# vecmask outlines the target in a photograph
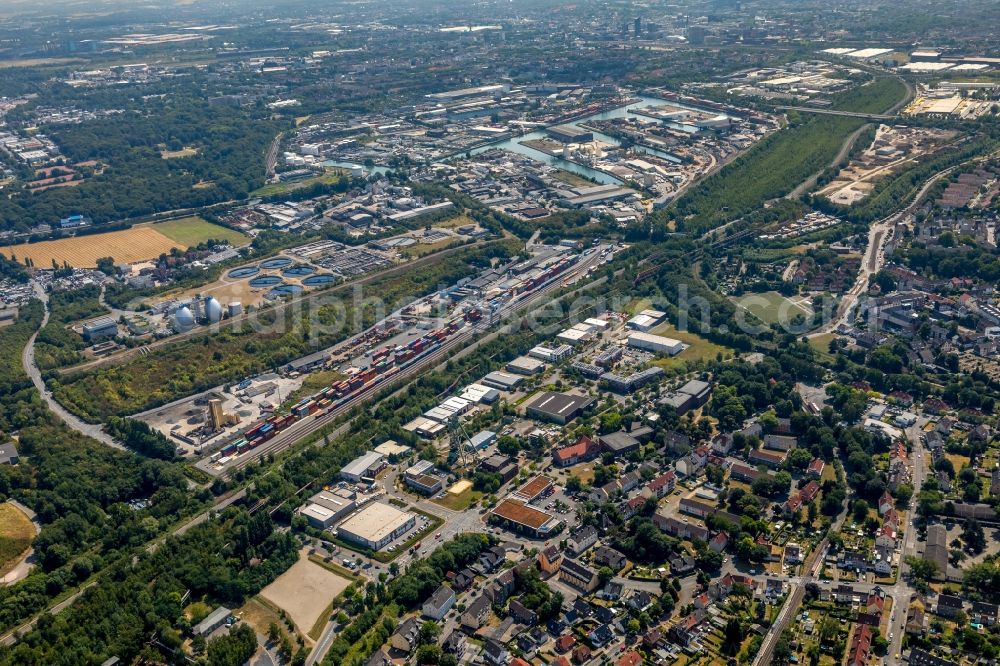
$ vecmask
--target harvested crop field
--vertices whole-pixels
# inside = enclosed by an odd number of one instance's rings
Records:
[[[304,555],[287,571],[260,592],[262,597],[287,613],[301,632],[308,632],[337,595],[347,588],[351,581],[330,571],[311,561]]]
[[[27,552],[35,535],[35,529],[30,519],[20,509],[9,503],[2,503],[0,507],[0,576],[6,574]]]
[[[60,266],[65,262],[76,268],[95,268],[97,259],[110,256],[118,263],[132,263],[153,259],[175,247],[182,250],[211,238],[239,243],[246,238],[241,234],[197,218],[187,218],[153,225],[149,224],[139,225],[123,230],[41,242],[2,247],[0,252],[8,257],[15,256],[20,263],[29,256],[37,268],[50,267],[54,259]]]

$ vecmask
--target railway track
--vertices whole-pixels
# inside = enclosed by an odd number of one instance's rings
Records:
[[[402,371],[386,384],[375,386],[331,410],[318,416],[300,421],[254,449],[252,455],[243,456],[225,467],[220,476],[226,477],[267,455],[280,453],[332,423],[350,410],[371,400],[385,388],[403,384],[417,374],[435,366],[473,339],[490,329],[489,323],[485,320],[461,330],[426,357]],[[597,264],[598,253],[594,253],[591,258],[575,266],[571,275],[558,277],[527,299],[506,304],[498,311],[496,319],[502,321],[510,315],[536,303],[561,287],[563,282],[572,277],[580,277]]]

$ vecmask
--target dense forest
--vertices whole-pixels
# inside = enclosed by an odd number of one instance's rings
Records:
[[[265,182],[265,156],[271,140],[284,125],[254,112],[206,105],[203,98],[178,95],[146,100],[141,106],[122,113],[80,123],[48,127],[49,136],[57,143],[69,164],[89,163],[95,159],[106,167],[94,171],[77,186],[52,188],[38,193],[14,189],[0,200],[0,230],[24,231],[41,223],[53,224],[74,213],[90,216],[97,224],[169,210],[204,206],[235,199],[242,199]],[[161,149],[196,148],[198,153],[187,157],[163,159]]]
[[[158,534],[176,520],[200,508],[210,495],[205,492],[192,493],[179,467],[115,450],[65,427],[50,415],[21,366],[21,350],[42,319],[42,303],[34,301],[21,309],[18,321],[0,330],[0,423],[3,434],[18,430],[21,465],[0,467],[0,500],[14,496],[37,513],[43,527],[33,543],[39,564],[24,581],[0,588],[0,632],[44,607],[50,599],[77,585]]]

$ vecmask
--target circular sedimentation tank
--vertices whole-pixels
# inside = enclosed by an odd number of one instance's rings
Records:
[[[283,284],[273,289],[267,294],[268,298],[277,298],[288,295],[296,294],[303,291],[303,286],[292,284]]]
[[[319,274],[317,275],[313,275],[302,280],[302,284],[308,287],[313,287],[328,284],[335,282],[337,278],[333,275],[329,274]]]
[[[304,265],[297,265],[286,268],[282,271],[282,275],[288,277],[304,277],[310,275],[315,272],[315,269],[310,266]]]
[[[256,266],[246,266],[244,267],[236,268],[230,271],[226,276],[230,278],[237,279],[250,277],[257,274],[260,269]]]
[[[260,265],[260,268],[265,269],[277,269],[287,267],[292,263],[292,259],[281,257],[277,257],[263,261]]]
[[[252,288],[257,288],[270,287],[281,283],[281,278],[270,275],[266,275],[251,279],[248,285]]]

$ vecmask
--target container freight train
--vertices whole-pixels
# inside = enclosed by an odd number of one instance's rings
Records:
[[[238,438],[228,443],[211,457],[212,462],[225,462],[234,457],[256,448],[293,424],[305,418],[324,415],[391,379],[400,372],[439,348],[443,342],[462,328],[463,320],[457,319],[440,328],[435,329],[403,346],[387,347],[373,354],[373,363],[346,379],[338,381],[309,397],[301,399],[286,415],[273,415],[252,425]]]

